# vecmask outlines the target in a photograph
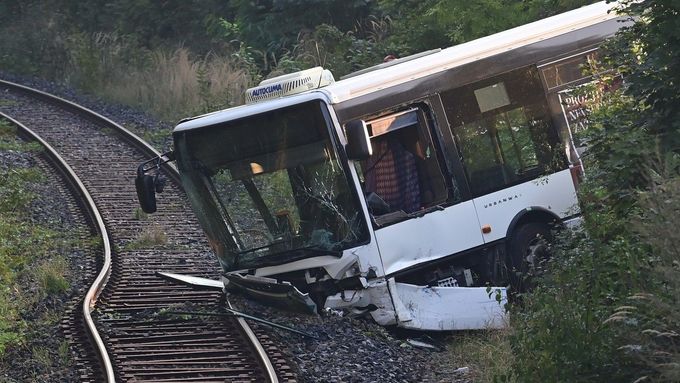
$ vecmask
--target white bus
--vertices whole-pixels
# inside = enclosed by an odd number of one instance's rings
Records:
[[[582,70],[596,54],[599,45],[621,27],[621,19],[609,11],[612,5],[599,3],[453,47],[388,62],[335,82],[329,71],[316,68],[264,81],[247,92],[245,105],[181,121],[173,131],[174,156],[187,195],[223,269],[224,288],[291,308],[314,310],[328,308],[372,316],[378,324],[425,330],[473,329],[504,326],[505,285],[520,285],[521,275],[545,247],[540,238],[547,235],[553,224],[571,225],[579,219],[575,190],[581,170],[577,152],[571,143],[568,114],[563,100],[569,89],[592,80]],[[145,210],[155,210],[152,168],[162,161],[160,157],[139,166],[138,193]]]

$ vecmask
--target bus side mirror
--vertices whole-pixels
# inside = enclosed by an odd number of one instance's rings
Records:
[[[345,131],[347,139],[346,151],[347,155],[350,160],[367,160],[372,154],[372,147],[366,124],[363,120],[354,120],[345,124]]]
[[[157,211],[156,200],[156,192],[161,193],[165,185],[166,181],[160,174],[161,165],[174,160],[175,159],[174,152],[170,151],[159,156],[144,162],[138,166],[137,173],[135,180],[135,186],[140,206],[145,213],[153,213]]]
[[[149,174],[145,174],[141,164],[135,180],[136,191],[141,209],[146,213],[153,213],[157,211],[155,191],[156,193],[155,177]]]

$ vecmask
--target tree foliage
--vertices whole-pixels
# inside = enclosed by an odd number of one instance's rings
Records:
[[[292,49],[297,42],[299,36],[313,32],[320,25],[331,25],[340,31],[348,31],[353,29],[356,23],[369,16],[374,2],[368,0],[349,0],[345,1],[327,0],[275,0],[263,1],[237,0],[232,3],[234,14],[233,22],[236,26],[239,33],[239,39],[266,55],[276,59]]]
[[[589,0],[532,0],[520,2],[509,0],[454,1],[442,0],[379,0],[382,9],[394,22],[394,33],[391,38],[396,48],[400,47],[406,51],[397,53],[413,53],[420,51],[451,46],[530,22],[594,2]]]
[[[212,49],[219,48],[223,43],[217,33],[220,17],[228,17],[231,12],[227,2],[216,0],[169,0],[163,1],[141,0],[118,0],[114,1],[100,0],[85,1],[57,0],[54,8],[63,10],[68,16],[69,23],[77,30],[85,33],[114,32],[123,36],[130,36],[142,46],[150,49],[160,46],[182,44],[189,46],[199,54],[203,54]]]
[[[590,117],[593,123],[589,131],[590,148],[586,156],[587,181],[579,191],[584,221],[583,233],[564,240],[550,263],[551,270],[540,288],[525,297],[524,305],[517,309],[513,343],[517,358],[512,376],[519,381],[652,381],[675,382],[680,378],[679,305],[680,267],[677,250],[680,246],[678,209],[680,169],[678,119],[678,51],[680,47],[679,8],[676,2],[663,0],[623,1],[620,9],[635,20],[634,25],[624,29],[605,46],[605,63],[623,75],[623,85],[618,91],[608,94]]]
[[[123,41],[132,61],[138,61],[151,50],[183,47],[200,56],[209,52],[220,55],[234,54],[255,66],[261,75],[304,67],[310,65],[327,64],[337,71],[336,76],[379,63],[386,54],[404,55],[434,48],[443,48],[489,34],[591,2],[586,0],[529,0],[520,2],[507,0],[486,0],[474,2],[459,0],[255,0],[236,0],[228,2],[217,0],[164,1],[138,0],[95,0],[89,1],[59,0],[30,0],[19,2],[4,0],[0,2],[0,32],[9,37],[0,43],[3,53],[0,62],[4,68],[46,75],[55,78],[64,77],[72,57],[83,57],[77,50],[93,44],[93,35],[112,34]],[[55,58],[50,66],[45,57]]]
[[[635,2],[627,0],[622,3],[631,15],[637,17],[640,21],[625,30],[621,44],[612,47],[614,53],[613,60],[617,60],[622,72],[627,78],[626,94],[641,103],[640,114],[636,125],[653,134],[658,134],[665,149],[680,150],[680,93],[678,89],[680,82],[680,4],[672,0],[650,1]]]

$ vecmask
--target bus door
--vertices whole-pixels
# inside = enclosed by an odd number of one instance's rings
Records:
[[[374,153],[369,159],[360,163],[361,182],[374,227],[386,276],[418,264],[447,256],[482,244],[483,240],[472,201],[460,202],[461,194],[457,182],[450,176],[445,162],[437,132],[433,129],[435,122],[431,106],[425,102],[419,102],[366,120]]]

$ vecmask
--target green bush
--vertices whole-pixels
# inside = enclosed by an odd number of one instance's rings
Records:
[[[68,50],[65,43],[69,32],[62,26],[67,24],[64,12],[56,12],[42,2],[22,2],[21,6],[9,7],[6,13],[0,12],[0,33],[3,37],[0,41],[0,68],[5,71],[28,75],[38,75],[50,79],[63,78],[66,68]]]
[[[618,226],[618,220],[609,212],[590,212],[582,230],[572,233],[562,233],[554,254],[547,267],[549,273],[543,277],[534,291],[523,296],[520,305],[512,309],[512,328],[511,342],[516,359],[512,370],[518,381],[537,382],[597,382],[626,381],[631,375],[634,368],[617,350],[620,345],[616,340],[618,329],[603,324],[611,314],[613,307],[622,304],[632,291],[639,291],[642,277],[639,245],[628,237],[628,233],[607,230]],[[607,236],[597,235],[590,232],[598,232]]]
[[[584,222],[582,231],[572,234],[564,233],[539,288],[521,298],[521,304],[514,306],[511,341],[515,357],[511,377],[521,382],[571,382],[652,381],[677,382],[680,377],[680,310],[678,303],[680,292],[679,234],[680,178],[680,113],[679,73],[680,29],[677,7],[667,1],[648,0],[636,2],[623,1],[626,12],[638,18],[635,26],[626,29],[607,45],[605,63],[617,69],[625,77],[621,90],[607,95],[591,116],[592,124],[587,137],[590,146],[586,156],[587,180],[579,192]]]
[[[677,166],[680,162],[675,155],[670,160],[664,162],[653,187],[640,195],[640,204],[643,212],[638,222],[632,222],[633,229],[649,247],[650,268],[645,277],[648,285],[643,292],[632,295],[616,309],[615,313],[605,322],[625,334],[624,343],[621,348],[637,362],[640,367],[635,378],[651,381],[672,382],[680,381],[680,294],[680,233],[677,229],[680,225],[680,179]]]

